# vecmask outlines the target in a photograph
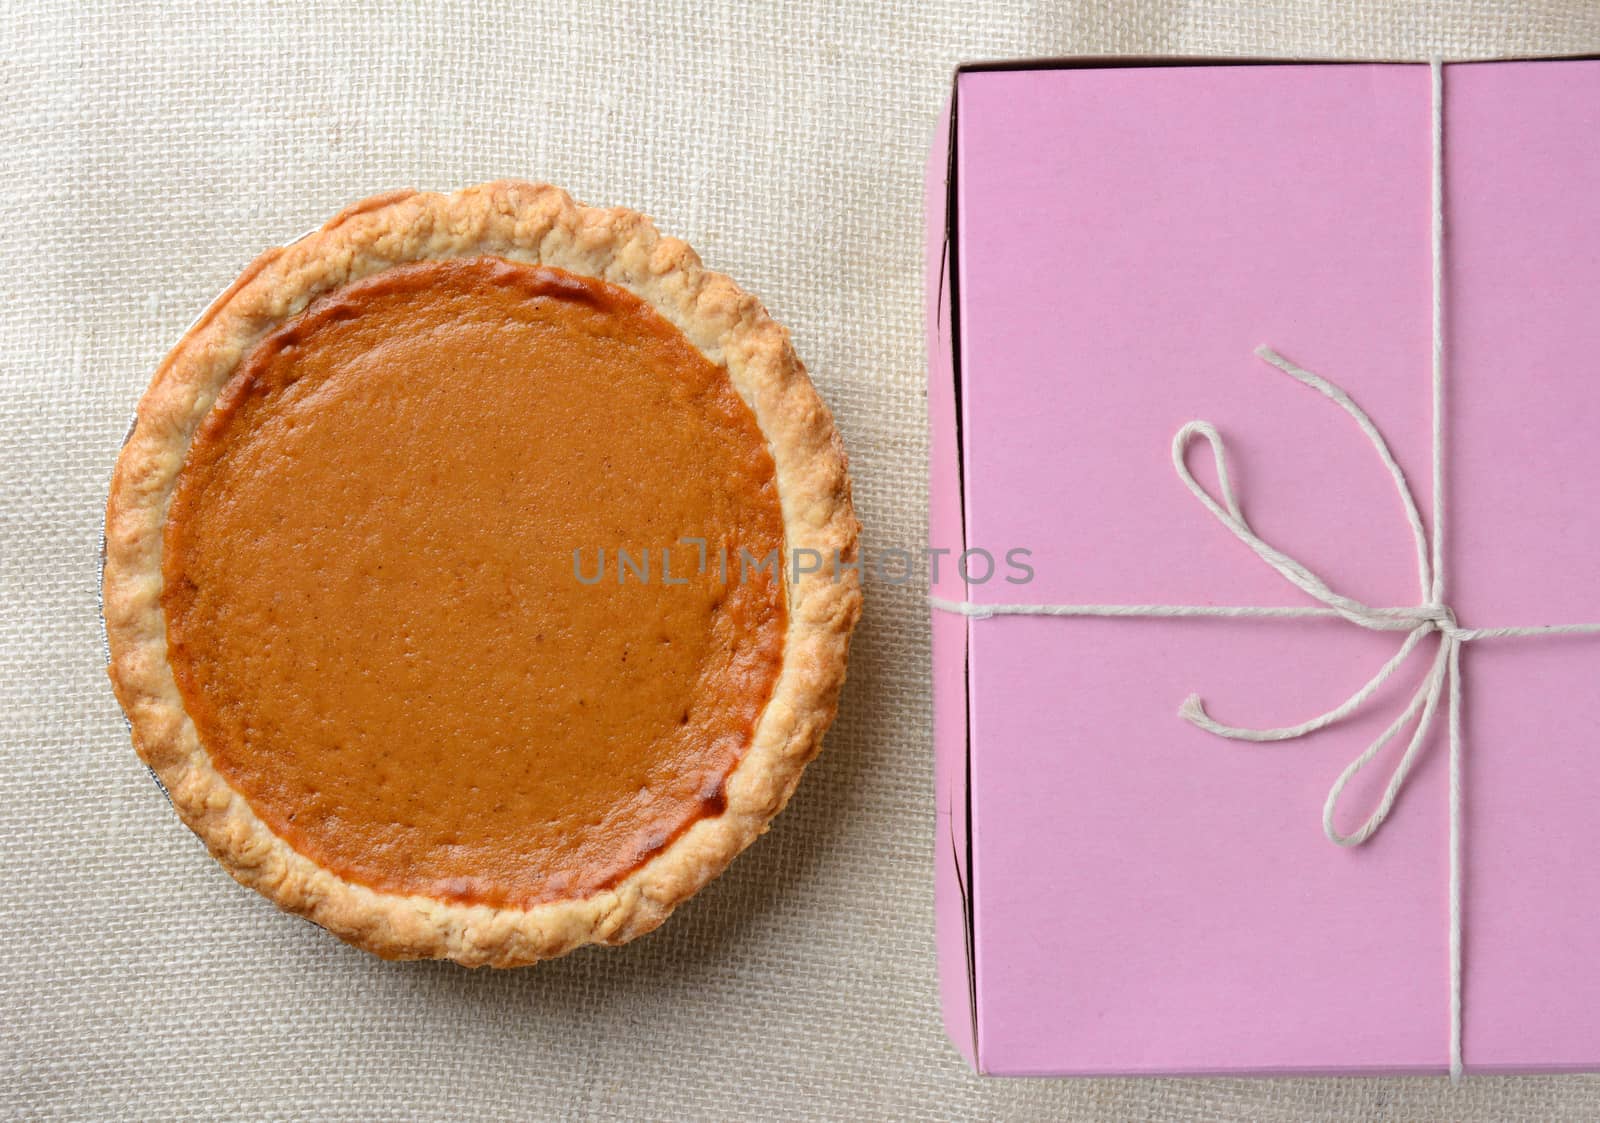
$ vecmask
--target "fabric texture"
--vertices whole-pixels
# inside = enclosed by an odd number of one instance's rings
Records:
[[[349,948],[233,884],[175,818],[132,752],[103,670],[96,556],[106,481],[133,406],[156,363],[193,317],[259,251],[320,223],[349,201],[399,185],[447,189],[504,176],[552,180],[586,201],[635,206],[754,290],[788,326],[846,436],[868,549],[922,543],[926,504],[921,283],[922,163],[955,63],[969,59],[1099,53],[1421,58],[1600,52],[1600,10],[1585,0],[1435,2],[1154,0],[1077,3],[643,3],[424,7],[311,0],[288,6],[4,1],[0,69],[7,188],[0,204],[9,257],[0,279],[0,645],[0,884],[9,923],[0,955],[0,1112],[16,1118],[445,1118],[1588,1119],[1600,1116],[1600,1077],[1470,1078],[1458,1089],[1441,1080],[987,1081],[971,1077],[944,1038],[936,1005],[931,930],[932,776],[924,589],[871,579],[840,719],[795,801],[765,838],[659,932],[621,950],[591,949],[527,971],[474,973],[446,964],[389,965]]]

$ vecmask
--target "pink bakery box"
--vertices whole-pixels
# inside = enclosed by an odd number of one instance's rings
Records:
[[[937,764],[936,918],[943,1013],[951,1039],[979,1072],[1004,1075],[1447,1073],[1458,1050],[1468,1073],[1600,1069],[1600,636],[1481,637],[1469,630],[1600,621],[1600,61],[1576,59],[1418,65],[1095,60],[962,67],[927,176],[933,674]],[[1351,717],[1303,737],[1259,744],[1224,739],[1181,719],[1179,705],[1198,692],[1216,721],[1288,727],[1343,703],[1395,654],[1408,633],[1358,626],[1348,618],[981,615],[993,605],[1318,606],[1202,505],[1174,472],[1173,434],[1195,418],[1216,426],[1247,525],[1344,597],[1439,623]],[[1386,821],[1362,846],[1335,846],[1324,833],[1323,800],[1344,769],[1424,694],[1447,641],[1460,656]],[[1344,390],[1370,417],[1408,482],[1429,541],[1420,551],[1393,478],[1369,438],[1338,403],[1256,357],[1263,343]],[[1341,796],[1333,828],[1348,833],[1378,806],[1418,719],[1382,750]],[[1225,507],[1209,448],[1199,439],[1183,462]],[[1441,354],[1437,435],[1433,375],[1436,252]],[[1418,576],[1438,533],[1439,599]],[[1451,696],[1460,700],[1456,749],[1447,730]],[[1460,770],[1452,851],[1452,756]]]

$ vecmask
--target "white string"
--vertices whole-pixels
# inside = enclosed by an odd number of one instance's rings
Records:
[[[1449,662],[1447,672],[1452,684],[1449,708],[1449,854],[1448,924],[1449,946],[1449,1044],[1450,1076],[1453,1083],[1461,1080],[1463,1073],[1463,874],[1462,821],[1461,710],[1460,643],[1448,644]]]
[[[1431,599],[1442,604],[1445,596],[1443,556],[1444,519],[1444,432],[1443,415],[1444,327],[1443,66],[1441,57],[1430,58],[1430,179],[1432,435],[1433,465],[1433,550],[1434,572]],[[1450,1079],[1459,1083],[1463,1073],[1462,1030],[1462,851],[1461,830],[1462,806],[1459,722],[1459,645],[1441,641],[1441,654],[1448,652],[1445,673],[1451,680],[1451,718],[1448,751],[1448,967],[1450,988],[1449,1035]]]
[[[1430,142],[1431,158],[1430,193],[1432,450],[1433,537],[1432,542],[1433,577],[1429,599],[1436,603],[1444,603],[1443,537],[1445,488],[1443,467],[1444,459],[1444,295],[1443,102],[1443,63],[1439,56],[1430,59]]]
[[[1432,157],[1432,534],[1425,529],[1405,475],[1370,417],[1339,387],[1262,346],[1255,353],[1264,361],[1339,405],[1368,439],[1395,485],[1415,541],[1421,600],[1412,607],[1374,607],[1334,591],[1312,569],[1258,537],[1242,512],[1227,464],[1225,442],[1212,424],[1197,419],[1180,428],[1173,441],[1172,458],[1177,475],[1208,511],[1261,559],[1322,606],[1115,605],[1109,604],[981,604],[930,597],[933,607],[977,619],[1008,616],[1147,618],[1337,618],[1373,631],[1404,631],[1408,634],[1397,652],[1345,702],[1296,726],[1253,728],[1223,724],[1209,716],[1198,694],[1188,696],[1178,714],[1202,730],[1232,740],[1267,742],[1295,739],[1348,718],[1380,690],[1428,634],[1438,632],[1441,641],[1428,672],[1400,714],[1336,779],[1323,806],[1325,835],[1339,846],[1357,846],[1369,840],[1386,821],[1416,762],[1447,693],[1449,756],[1449,899],[1450,1071],[1453,1081],[1462,1075],[1462,890],[1461,645],[1470,642],[1506,638],[1600,635],[1600,622],[1463,629],[1444,600],[1443,529],[1444,525],[1443,112],[1443,64],[1437,57],[1430,62]],[[1392,770],[1376,809],[1352,832],[1344,835],[1335,826],[1335,811],[1346,787],[1402,730],[1415,721],[1411,739]],[[1211,445],[1221,502],[1197,481],[1187,466],[1187,450],[1197,437]]]

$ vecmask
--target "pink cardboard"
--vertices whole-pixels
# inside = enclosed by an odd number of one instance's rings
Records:
[[[935,548],[1031,549],[1032,583],[965,583],[945,565],[934,594],[986,603],[1310,604],[1216,523],[1175,478],[1167,450],[1180,425],[1204,417],[1224,433],[1243,505],[1257,531],[1349,594],[1374,605],[1418,601],[1412,540],[1388,476],[1348,417],[1251,355],[1264,342],[1350,391],[1387,437],[1425,514],[1431,508],[1429,78],[1426,65],[1203,65],[962,71],[955,86],[951,161],[930,160],[930,537]],[[1332,707],[1369,678],[1400,642],[1338,621],[968,618],[935,611],[933,623],[939,843],[936,885],[943,1002],[951,1035],[985,1073],[1022,1074],[1445,1072],[1448,1061],[1446,742],[1437,734],[1386,825],[1365,847],[1341,850],[1323,837],[1320,808],[1333,779],[1396,715],[1425,671],[1433,640],[1357,719],[1301,740],[1250,746],[1213,738],[1177,717],[1178,703],[1197,691],[1220,721],[1290,725]],[[1600,62],[1579,60],[1446,66],[1446,597],[1466,627],[1600,621],[1600,314]],[[1469,643],[1464,651],[1465,857],[1464,1059],[1469,1072],[1600,1069],[1600,862],[1592,832],[1600,807],[1600,639],[1540,638]],[[1347,794],[1346,829],[1369,811],[1404,738]],[[1198,452],[1189,461],[1203,482],[1215,477]]]
[[[941,1002],[947,1033],[970,1064],[976,1064],[974,1011],[969,966],[971,952],[965,865],[968,845],[966,764],[966,620],[945,613],[932,620],[936,760],[935,793],[938,847],[935,857],[935,916]],[[931,429],[939,435],[930,442],[930,541],[960,553],[962,517],[955,421],[956,414],[948,248],[944,236],[950,117],[947,106],[930,152],[928,169],[926,282],[929,378],[928,409]],[[930,582],[935,594],[959,599],[964,593],[954,567],[946,562]]]

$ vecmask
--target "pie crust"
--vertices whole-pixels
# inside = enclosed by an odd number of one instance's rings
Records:
[[[116,465],[107,510],[104,603],[112,683],[129,720],[136,750],[164,784],[180,816],[236,879],[348,941],[387,958],[449,958],[467,965],[517,966],[556,956],[588,943],[621,944],[653,929],[759,835],[787,802],[835,714],[851,633],[860,611],[856,522],[842,443],[788,338],[756,299],[722,275],[706,270],[687,244],[661,236],[647,218],[628,210],[585,207],[549,185],[499,181],[450,195],[398,192],[359,202],[301,241],[263,253],[207,311],[162,363],[139,406],[137,422]],[[721,813],[702,817],[614,884],[591,894],[518,907],[462,903],[426,895],[389,893],[347,880],[301,853],[272,831],[214,765],[187,712],[168,658],[162,599],[163,541],[169,505],[193,437],[226,384],[256,344],[323,294],[401,264],[487,255],[600,278],[646,301],[726,374],[756,418],[774,461],[787,558],[806,550],[845,563],[804,572],[785,566],[787,620],[781,669],[748,746],[723,783]]]

